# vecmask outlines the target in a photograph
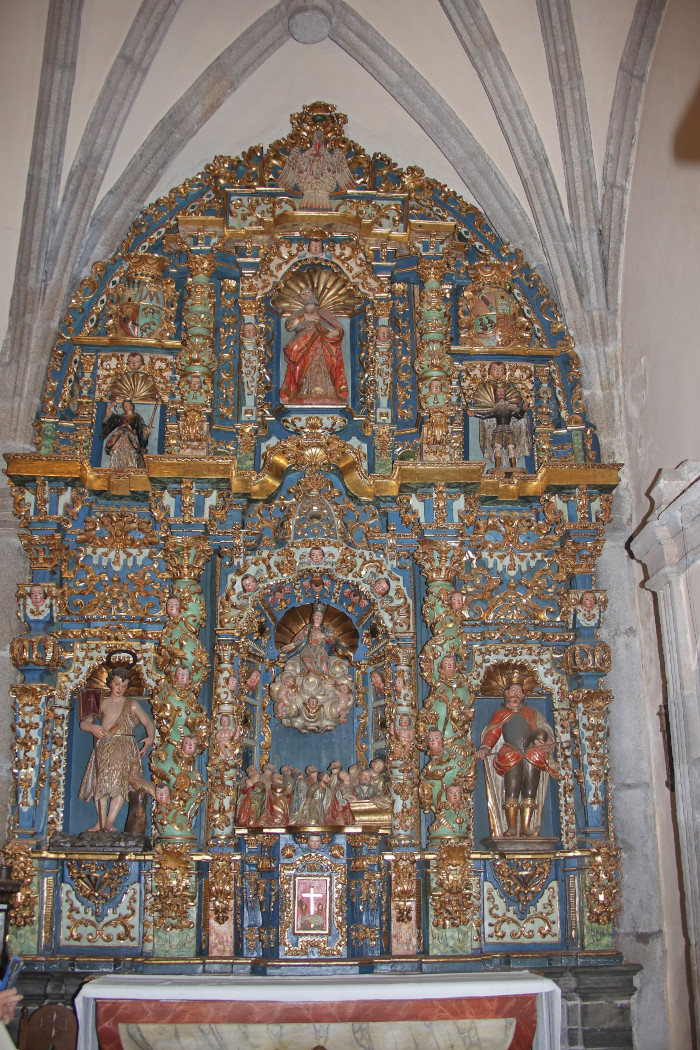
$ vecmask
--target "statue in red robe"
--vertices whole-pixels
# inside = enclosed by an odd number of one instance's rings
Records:
[[[320,306],[315,293],[311,287],[305,287],[300,291],[301,307],[288,318],[285,324],[286,329],[295,333],[283,350],[287,368],[279,397],[283,403],[304,404],[345,404],[348,398],[348,388],[342,353],[343,328],[334,315]]]
[[[511,682],[505,687],[503,705],[491,717],[482,734],[481,746],[475,753],[477,758],[483,760],[494,751],[493,767],[496,774],[503,779],[505,793],[503,809],[507,824],[506,837],[518,837],[518,812],[521,816],[521,834],[527,838],[539,835],[539,820],[535,821],[538,807],[537,800],[542,774],[560,779],[561,773],[552,756],[555,743],[554,732],[540,713],[525,703],[524,690],[518,682]]]

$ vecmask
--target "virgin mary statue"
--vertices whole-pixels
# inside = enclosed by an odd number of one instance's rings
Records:
[[[354,703],[354,675],[348,659],[349,653],[336,630],[324,622],[327,608],[323,603],[313,603],[310,621],[296,631],[290,641],[280,647],[280,653],[285,662],[283,671],[276,676],[269,689],[274,705],[274,714],[286,726],[297,729],[303,733],[318,733],[332,731],[338,723],[347,721],[349,712]]]

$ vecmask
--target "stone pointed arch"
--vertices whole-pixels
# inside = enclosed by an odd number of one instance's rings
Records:
[[[339,0],[329,37],[365,69],[406,111],[428,135],[472,192],[493,227],[504,240],[521,248],[532,268],[538,272],[549,287],[557,287],[552,280],[552,271],[543,249],[541,240],[530,219],[500,171],[463,122],[441,96],[385,38],[343,0]]]
[[[39,259],[30,244],[35,233],[24,223],[6,349],[12,371],[7,377],[11,405],[9,420],[11,431],[22,436],[29,433],[28,420],[39,398],[42,376],[57,317],[61,315],[76,281],[102,246],[107,256],[144,203],[173,154],[182,149],[206,120],[255,69],[290,37],[279,4],[261,16],[232,42],[185,92],[153,130],[93,215],[84,202],[96,200],[105,167],[79,164],[70,178],[60,213],[72,234],[60,244],[54,244],[51,269],[43,261],[49,257],[49,231],[57,220],[56,194],[45,194],[42,200],[47,247]],[[164,37],[163,27],[153,16],[155,9],[163,6],[164,0],[144,0],[134,22],[149,35],[149,46],[143,45],[141,72],[144,76]],[[114,144],[134,97],[125,110],[110,104],[103,91],[90,119],[91,124],[100,116],[105,124],[100,133]],[[70,37],[55,18],[58,49],[45,50],[43,77],[47,76],[47,69],[59,68]],[[112,69],[119,71],[128,57],[125,51],[133,34],[130,30]],[[27,193],[31,195],[33,181],[44,182],[48,172],[30,173]],[[65,121],[70,108],[70,90],[64,92],[60,103]],[[178,5],[166,3],[167,12],[172,19]],[[30,306],[22,289],[32,289]],[[79,148],[79,157],[87,147],[85,137]],[[58,180],[61,172],[57,166],[51,177]],[[79,8],[73,17],[73,27],[79,19]],[[40,297],[33,295],[37,287],[44,290]],[[44,113],[41,104],[37,119]],[[20,265],[26,255],[28,264]]]
[[[553,277],[553,288],[570,324],[573,316],[579,312],[581,299],[581,276],[578,269],[573,238],[542,140],[519,84],[479,0],[439,0],[466,54],[482,83],[509,147],[531,206],[544,253]],[[577,341],[587,341],[582,334],[579,330],[576,334]]]
[[[622,259],[631,174],[644,89],[648,71],[666,5],[666,0],[638,0],[618,71],[607,138],[603,177],[602,222],[602,247],[606,273],[608,306],[617,312],[619,308]]]

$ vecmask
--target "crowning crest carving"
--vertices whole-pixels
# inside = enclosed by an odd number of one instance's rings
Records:
[[[15,510],[30,576],[17,592],[21,630],[10,651],[24,681],[15,688],[14,824],[5,856],[20,885],[12,916],[29,955],[59,944],[112,965],[112,951],[155,958],[340,960],[412,955],[478,957],[527,943],[529,956],[597,951],[612,944],[619,861],[610,818],[607,719],[612,696],[603,686],[613,655],[602,634],[607,599],[595,576],[618,469],[602,463],[595,429],[586,418],[579,361],[554,304],[518,252],[498,240],[477,210],[415,168],[405,171],[345,137],[346,117],[320,101],[292,115],[289,136],[234,158],[223,157],[141,214],[118,253],[83,281],[61,322],[35,427],[35,454],[7,457]],[[137,691],[141,706],[125,751],[78,796],[93,737],[97,760]],[[108,662],[128,652],[133,684],[128,702],[107,680]]]
[[[297,186],[304,193],[298,208],[310,210],[322,210],[330,208],[330,194],[337,189],[342,192],[357,188],[347,163],[346,157],[340,149],[329,150],[326,145],[323,132],[320,128],[313,132],[310,147],[302,152],[297,146],[293,147],[278,178],[279,185],[292,190]]]

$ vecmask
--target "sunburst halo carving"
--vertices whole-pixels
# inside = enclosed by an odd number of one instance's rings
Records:
[[[359,637],[357,629],[345,612],[329,604],[325,610],[323,624],[334,631],[338,637],[342,647],[352,654],[356,651],[359,643]],[[310,622],[313,610],[313,604],[292,607],[283,615],[277,625],[275,632],[275,644],[279,648],[291,641],[300,630]]]
[[[310,267],[293,273],[283,282],[271,300],[271,307],[282,316],[288,316],[302,308],[301,289],[311,288],[315,294],[320,307],[337,316],[350,317],[359,311],[363,305],[346,277],[324,267]]]
[[[537,689],[540,684],[536,675],[528,664],[508,661],[493,664],[485,672],[480,685],[480,693],[484,696],[502,697],[507,686],[514,684],[520,685],[526,695],[531,695]]]

